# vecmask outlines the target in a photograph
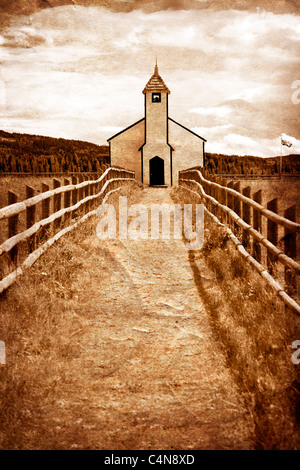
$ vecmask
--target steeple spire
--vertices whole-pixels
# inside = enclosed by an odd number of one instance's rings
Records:
[[[156,62],[154,70],[154,75],[157,76],[159,75],[158,72],[157,58],[156,57]]]
[[[170,92],[168,88],[159,74],[158,71],[157,58],[156,61],[154,69],[154,73],[146,85],[143,91],[144,95],[147,92],[165,92],[169,94]]]

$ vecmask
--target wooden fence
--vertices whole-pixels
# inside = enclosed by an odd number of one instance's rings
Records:
[[[270,174],[251,174],[247,173],[245,174],[223,173],[216,173],[212,174],[212,173],[208,175],[211,176],[215,176],[224,178],[229,179],[248,180],[262,180],[277,181],[280,179],[293,179],[298,178],[300,177],[300,173],[292,173]]]
[[[232,181],[227,182],[223,179],[216,177],[211,177],[212,181],[205,178],[200,171],[191,169],[179,172],[179,185],[197,195],[204,203],[206,212],[212,217],[217,224],[225,227],[230,239],[240,253],[267,281],[281,298],[293,311],[300,314],[300,307],[297,301],[300,265],[297,261],[297,238],[300,231],[300,224],[296,222],[296,205],[286,208],[284,216],[278,215],[278,200],[274,199],[268,202],[266,208],[262,204],[262,190],[258,191],[252,195],[251,186],[246,187],[241,191],[240,183]],[[279,230],[283,233],[283,237],[279,238]]]
[[[82,181],[83,177],[72,176],[71,180],[65,178],[63,187],[58,179],[53,179],[53,189],[50,190],[48,185],[42,184],[42,193],[34,196],[35,190],[27,185],[26,192],[26,199],[18,203],[18,196],[9,190],[8,197],[9,205],[0,210],[0,223],[7,223],[7,238],[0,246],[0,256],[2,272],[2,279],[0,283],[0,293],[6,290],[26,268],[32,265],[47,249],[64,235],[95,214],[99,204],[104,202],[108,195],[119,189],[123,183],[134,179],[134,171],[110,167],[96,180]],[[22,213],[26,215],[22,226],[19,222],[19,217]],[[37,208],[39,208],[40,217],[37,217]]]
[[[103,164],[99,172],[91,171],[82,172],[78,171],[72,171],[50,172],[36,172],[38,173],[32,172],[0,172],[0,178],[13,177],[23,178],[34,177],[66,177],[77,176],[81,177],[83,176],[92,179],[96,176],[102,171],[105,171],[105,169],[109,168],[109,164]]]

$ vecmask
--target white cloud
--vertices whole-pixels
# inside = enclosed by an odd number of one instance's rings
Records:
[[[188,111],[191,113],[195,113],[205,117],[208,116],[214,116],[220,118],[222,118],[228,116],[231,112],[231,108],[227,106],[221,106],[217,107],[206,107],[194,108]]]

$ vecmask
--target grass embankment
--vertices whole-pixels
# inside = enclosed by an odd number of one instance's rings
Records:
[[[81,385],[81,378],[75,369],[76,362],[81,360],[82,352],[75,332],[82,327],[80,313],[76,308],[78,303],[75,297],[78,293],[76,285],[84,265],[75,254],[80,246],[80,240],[84,239],[92,228],[92,221],[77,229],[75,233],[68,235],[54,246],[10,289],[2,300],[0,323],[1,340],[5,341],[7,365],[0,365],[0,449],[50,449],[71,448],[72,443],[79,438],[83,445],[87,444],[84,431],[74,417],[72,423],[64,406],[67,387],[71,390]],[[78,421],[81,417],[87,410],[78,411]]]
[[[256,271],[245,263],[222,230],[213,223],[211,217],[205,216],[205,244],[201,251],[190,251],[190,261],[199,292],[210,314],[211,325],[217,341],[221,343],[227,359],[227,363],[233,374],[255,423],[256,449],[294,449],[300,446],[299,434],[300,418],[300,366],[292,363],[292,342],[300,338],[299,318],[285,307]],[[183,189],[178,188],[173,191],[174,202],[187,203],[200,203],[200,199]],[[206,268],[203,273],[204,264]]]
[[[113,283],[112,277],[111,260],[105,250],[101,249],[100,242],[92,249],[87,247],[87,241],[95,238],[97,217],[92,218],[64,237],[47,251],[1,298],[0,331],[0,340],[6,343],[6,365],[0,365],[0,449],[93,449],[101,447],[101,440],[95,423],[97,411],[93,405],[93,398],[97,393],[96,387],[88,374],[99,371],[99,356],[86,353],[101,348],[101,357],[105,364],[106,359],[104,346],[95,343],[94,328],[103,316],[106,320],[105,307],[101,303],[101,289],[106,288]],[[121,194],[131,194],[133,184],[128,184],[128,189],[123,188]],[[115,366],[112,358],[110,367]],[[110,308],[114,309],[113,299]]]

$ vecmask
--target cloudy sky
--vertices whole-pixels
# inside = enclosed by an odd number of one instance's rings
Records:
[[[143,88],[153,72],[156,56],[160,74],[171,91],[168,115],[207,139],[206,150],[210,152],[271,156],[280,154],[280,139],[281,133],[293,143],[292,152],[300,153],[300,64],[300,9],[298,0],[228,0],[224,1],[198,0],[0,0],[0,129],[11,131],[82,140],[104,144],[110,136],[143,117]],[[284,146],[284,152],[288,154],[291,150]]]

